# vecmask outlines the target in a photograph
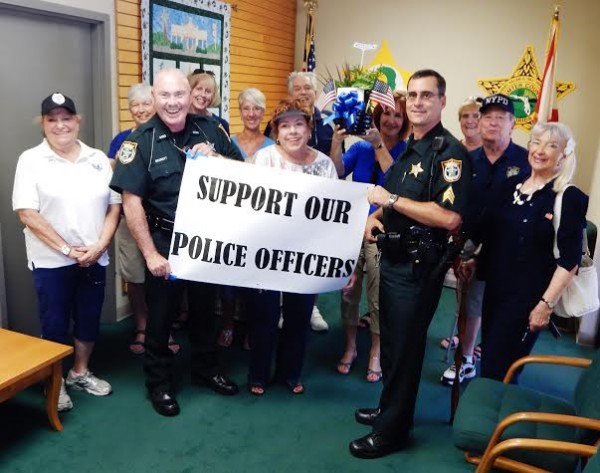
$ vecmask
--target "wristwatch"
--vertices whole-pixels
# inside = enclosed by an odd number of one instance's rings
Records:
[[[553,310],[555,308],[556,304],[556,302],[549,301],[545,299],[542,296],[541,301],[544,302],[549,308],[549,309]]]
[[[395,202],[398,200],[399,196],[396,194],[390,194],[390,195],[386,204],[385,205],[386,208],[392,208]]]
[[[69,255],[71,251],[71,248],[67,243],[60,248],[61,253],[67,256]]]

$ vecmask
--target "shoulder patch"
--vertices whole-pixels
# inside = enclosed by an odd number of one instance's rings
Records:
[[[458,181],[460,179],[462,172],[462,161],[452,158],[441,162],[442,168],[442,173],[443,177],[446,182],[451,183]]]
[[[117,159],[123,164],[128,164],[132,162],[135,158],[138,144],[134,142],[128,141],[124,141],[117,153]]]

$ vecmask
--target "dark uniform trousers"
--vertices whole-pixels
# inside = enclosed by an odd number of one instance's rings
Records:
[[[233,159],[242,160],[239,149],[232,143],[223,128],[214,118],[196,115],[187,115],[184,129],[178,133],[172,133],[156,114],[147,122],[136,129],[123,144],[117,155],[118,161],[110,186],[117,192],[129,192],[142,198],[146,216],[155,219],[174,220],[185,163],[185,156],[181,151],[202,142],[212,143],[218,153]],[[167,347],[172,322],[176,317],[184,288],[188,287],[189,309],[189,336],[192,348],[192,377],[211,377],[218,373],[217,358],[217,323],[213,309],[215,294],[215,286],[201,283],[156,278],[148,274],[146,280],[148,315],[146,331],[146,355],[145,360],[146,384],[149,390],[171,390],[171,378],[172,356]],[[171,233],[164,225],[153,222],[149,229],[157,250],[163,257],[168,258]]]
[[[161,277],[155,277],[146,271],[146,296],[148,311],[146,330],[146,351],[144,368],[146,375],[146,385],[149,390],[171,390],[171,379],[173,356],[168,348],[168,342],[171,326],[178,314],[184,288],[188,288],[189,319],[188,326],[191,349],[191,377],[209,377],[218,373],[218,348],[216,343],[218,332],[218,324],[214,309],[217,286],[211,284],[181,280],[167,280]],[[158,229],[153,229],[152,236],[155,246],[162,256],[167,257],[171,238],[171,232]]]
[[[443,284],[443,275],[435,280],[425,279],[418,281],[413,276],[413,266],[412,262],[402,263],[394,263],[385,257],[381,259],[380,295],[381,364],[383,373],[383,389],[380,399],[379,407],[381,411],[374,424],[373,431],[382,434],[389,439],[404,439],[412,427],[415,407],[426,345],[427,331],[438,304]]]
[[[391,440],[405,441],[412,427],[426,344],[427,331],[436,309],[440,298],[446,263],[451,260],[446,243],[447,231],[440,229],[429,228],[392,209],[384,209],[383,222],[387,235],[395,233],[400,237],[400,245],[395,247],[390,239],[384,246],[380,270],[380,317],[381,359],[383,387],[379,405],[381,411],[374,424],[373,431]],[[440,206],[462,214],[467,201],[469,182],[462,177],[470,175],[469,159],[465,148],[439,123],[418,141],[410,137],[405,153],[398,158],[386,176],[385,187],[389,192],[420,202],[434,201]]]

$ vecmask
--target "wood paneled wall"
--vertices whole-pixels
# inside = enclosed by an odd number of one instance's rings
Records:
[[[242,126],[237,103],[237,97],[240,91],[247,87],[258,87],[267,96],[267,111],[264,119],[265,123],[278,100],[287,94],[287,76],[294,69],[296,6],[296,0],[233,0],[227,2],[232,3],[230,53],[230,72],[231,76],[230,97],[230,122],[232,134],[240,131]],[[141,44],[140,0],[116,0],[116,21],[119,100],[119,115],[120,129],[124,130],[133,126],[128,109],[127,94],[129,86],[141,81]]]

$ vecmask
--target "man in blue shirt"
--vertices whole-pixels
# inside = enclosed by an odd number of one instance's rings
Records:
[[[471,204],[464,226],[468,233],[477,221],[488,200],[504,183],[509,178],[529,169],[527,158],[528,153],[526,149],[512,142],[511,138],[515,123],[514,107],[509,97],[502,94],[496,94],[485,98],[480,109],[481,118],[479,123],[483,146],[470,152],[473,173],[471,185]],[[473,356],[477,337],[481,324],[481,310],[485,285],[484,281],[475,278],[470,282],[467,298],[467,316],[465,332],[462,339],[463,358],[459,375],[459,382],[476,377],[476,369]],[[441,380],[443,384],[451,386],[456,378],[456,369],[454,364],[443,373]]]

